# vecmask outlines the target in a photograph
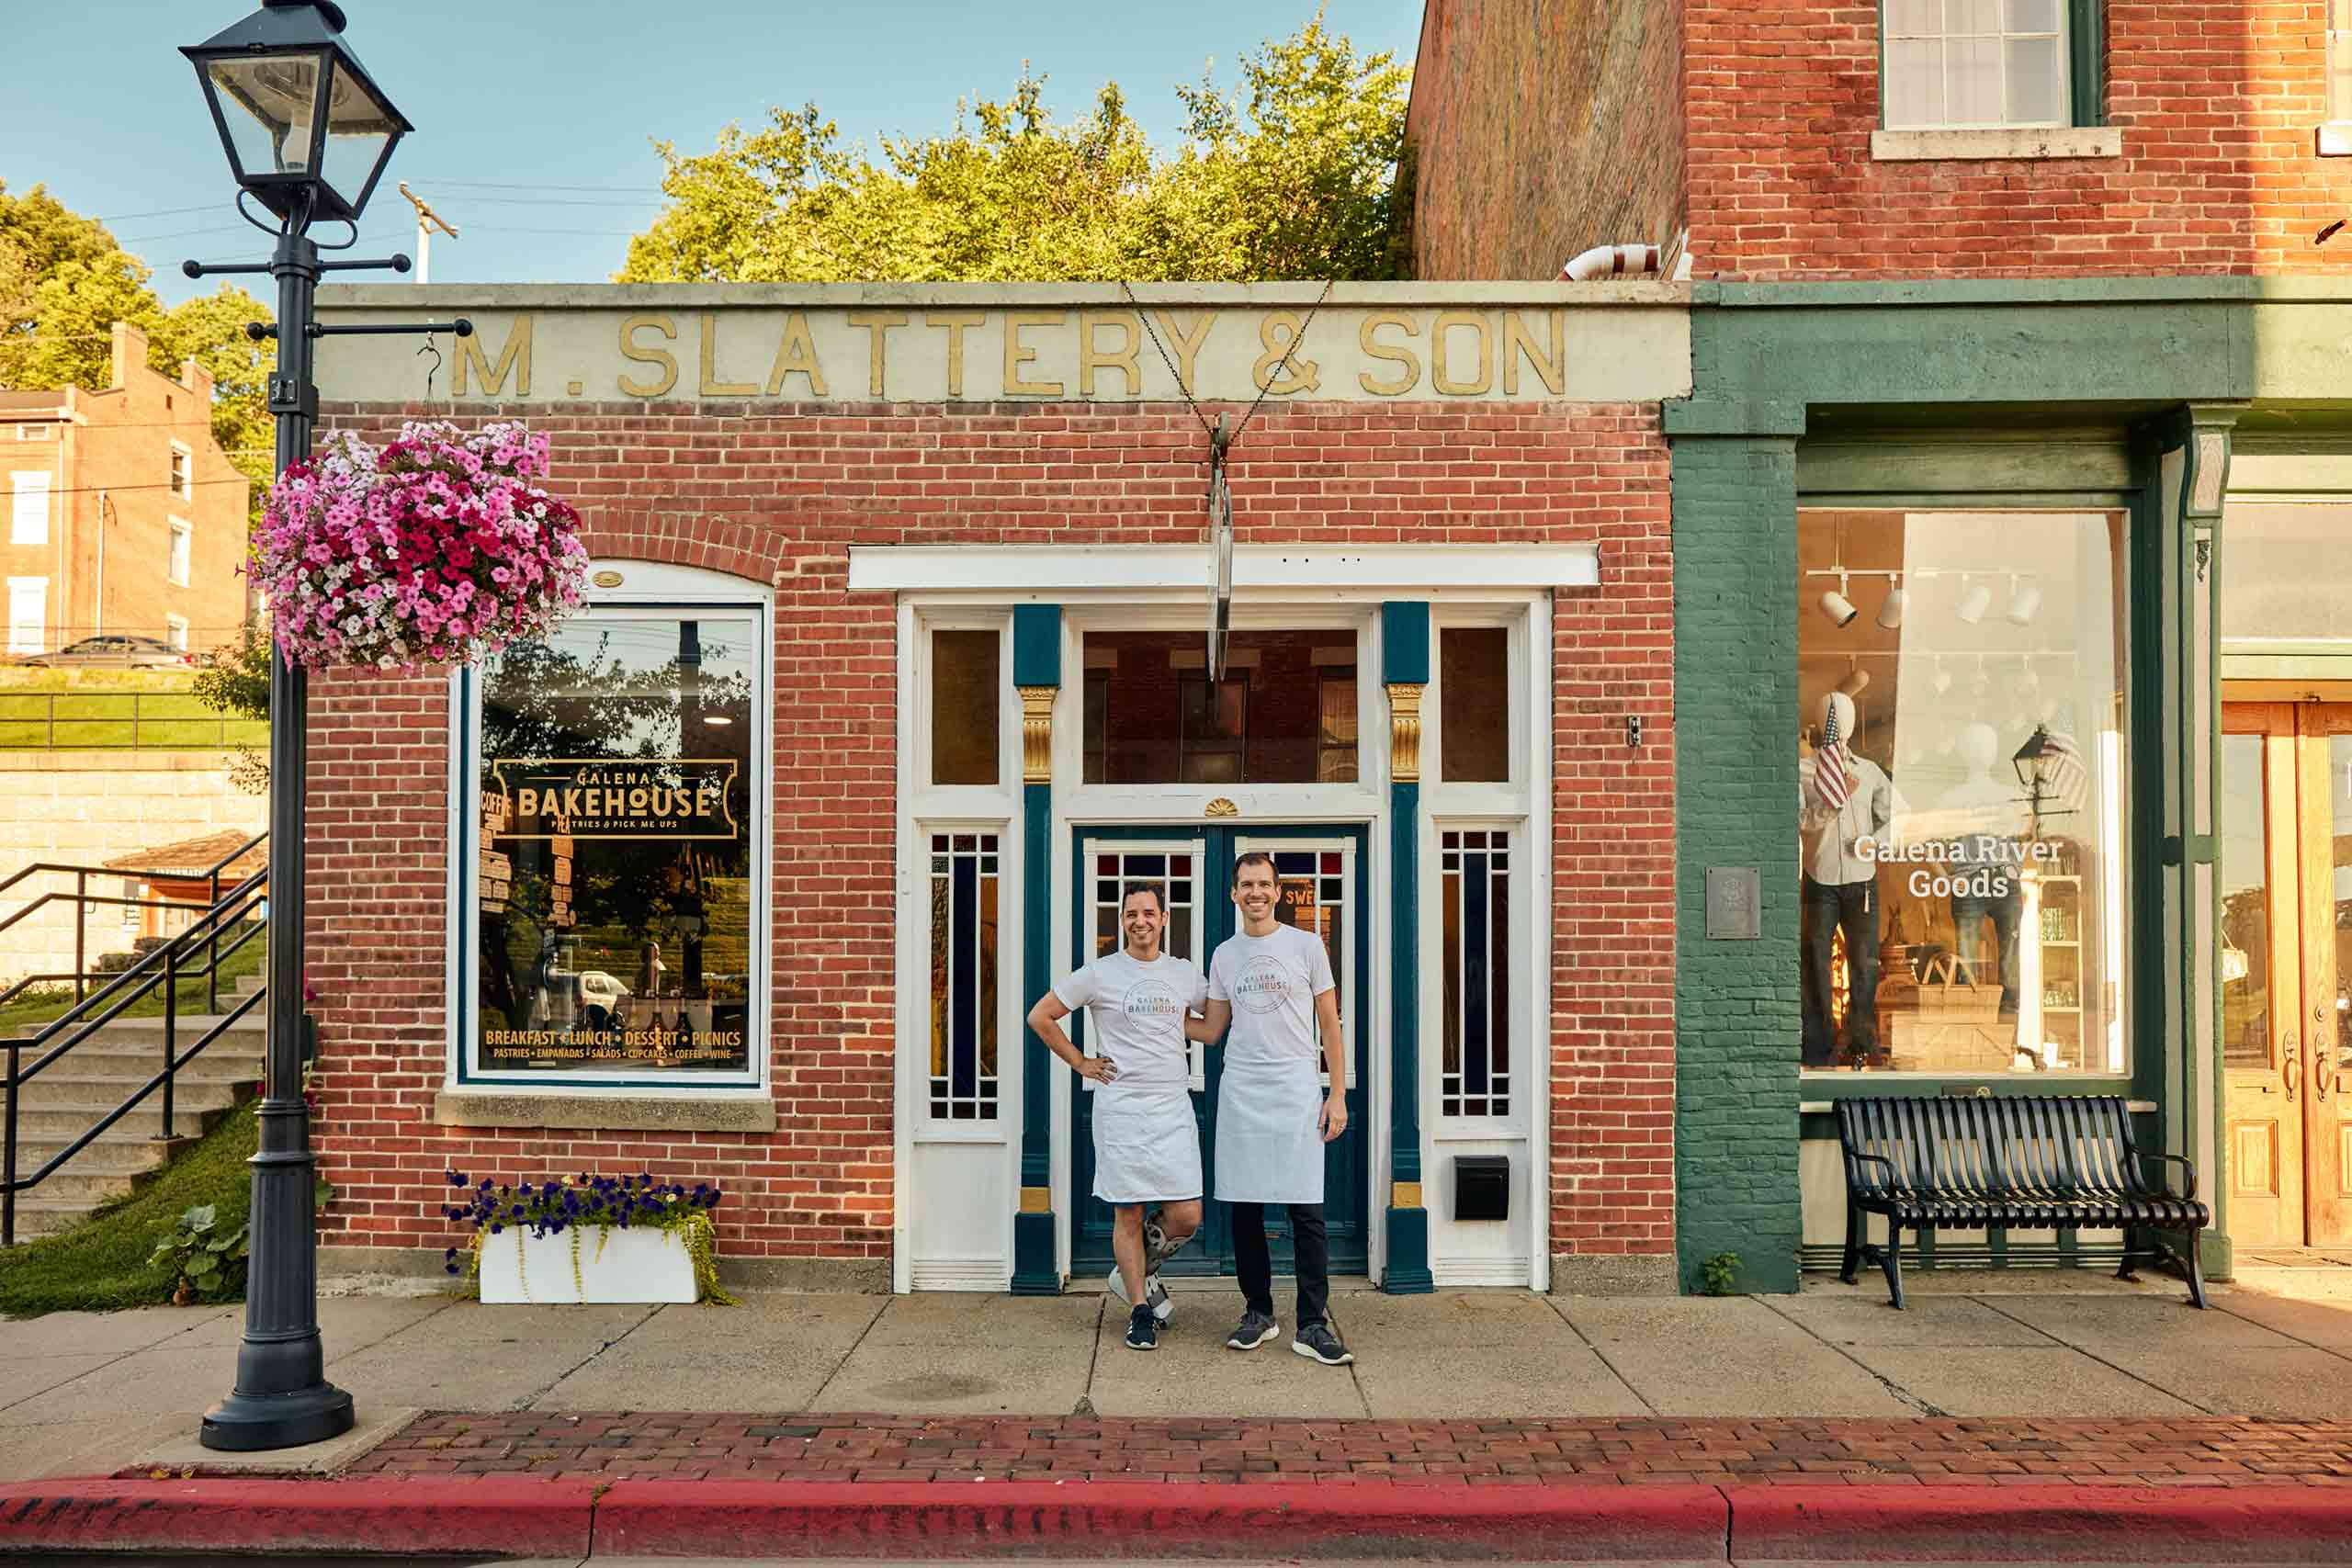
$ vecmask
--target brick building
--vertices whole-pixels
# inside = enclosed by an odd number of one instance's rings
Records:
[[[2060,1090],[2128,1095],[2151,1139],[2196,1164],[2218,1215],[2203,1260],[2213,1272],[2351,1241],[2352,794],[2352,425],[2346,423],[2352,246],[2332,234],[2352,180],[2352,5],[2300,0],[1823,4],[1561,0],[1525,10],[1431,0],[1412,108],[1416,254],[1424,279],[1542,277],[1590,245],[1654,243],[1691,287],[1693,394],[1662,412],[1672,468],[1676,636],[1678,1242],[1684,1280],[1727,1251],[1751,1288],[1787,1289],[1844,1251],[1842,1187],[1827,1111],[1847,1094]],[[1942,1235],[1939,1255],[2034,1262],[2115,1256],[2113,1235]],[[1711,886],[1736,895],[1740,872],[1760,874],[1759,924],[1712,920]],[[1829,746],[1853,781],[1846,805],[1820,786]]]
[[[1226,869],[1247,848],[1276,855],[1287,919],[1323,937],[1340,983],[1354,1118],[1329,1155],[1334,1265],[1406,1291],[1441,1282],[1653,1289],[1672,1284],[1673,646],[1662,400],[1689,392],[1688,311],[1667,285],[1470,288],[1170,286],[1143,289],[1143,313],[1109,286],[432,288],[421,302],[481,326],[430,408],[412,354],[353,337],[322,358],[325,423],[384,435],[407,416],[520,413],[556,436],[556,482],[583,507],[594,556],[593,604],[547,647],[411,679],[341,673],[311,686],[309,969],[322,1029],[318,1145],[338,1196],[323,1220],[330,1267],[440,1269],[445,1169],[509,1180],[616,1168],[722,1182],[721,1257],[758,1277],[882,1288],[1050,1292],[1108,1269],[1108,1211],[1088,1196],[1088,1100],[1021,1024],[1029,1001],[1111,936],[1128,882],[1167,883],[1173,951],[1202,960],[1232,923]],[[1217,555],[1204,519],[1210,422],[1248,418],[1233,453],[1232,628],[1221,672],[1208,667]],[[416,289],[325,289],[329,320],[413,318]],[[1502,1160],[1501,1209],[1482,1218],[1456,1202],[1461,1161]],[[1193,1266],[1227,1269],[1218,1216]],[[626,789],[653,804],[626,822],[605,809]],[[1218,1068],[1214,1052],[1195,1066],[1204,1109]]]
[[[0,463],[9,473],[10,524],[0,551],[8,592],[7,653],[42,653],[96,635],[131,633],[198,651],[236,642],[244,623],[245,591],[239,572],[246,555],[250,481],[231,463],[211,434],[213,380],[191,359],[175,380],[150,368],[148,339],[138,328],[119,321],[112,329],[112,371],[107,389],[0,392]]]

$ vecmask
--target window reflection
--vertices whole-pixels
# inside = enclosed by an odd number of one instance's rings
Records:
[[[2124,727],[2121,589],[2124,520],[2113,513],[1917,513],[1823,510],[1800,513],[1800,765],[1802,1060],[1807,1069],[1968,1074],[2123,1071]]]
[[[1357,633],[1348,628],[1312,631],[1253,631],[1231,633],[1223,679],[1208,680],[1205,637],[1198,632],[1089,632],[1083,640],[1086,679],[1081,750],[1088,784],[1299,784],[1355,782],[1357,776]]]
[[[590,1071],[746,1075],[752,1067],[751,847],[762,832],[751,761],[757,620],[721,612],[688,618],[591,613],[570,620],[544,643],[515,644],[482,665],[478,887],[479,991],[472,1054],[477,1071],[539,1076]]]

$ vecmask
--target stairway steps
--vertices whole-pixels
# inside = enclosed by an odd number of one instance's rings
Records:
[[[121,1105],[119,1098],[102,1104],[27,1104],[18,1113],[19,1138],[28,1141],[69,1142],[88,1131],[98,1120]],[[153,1138],[163,1134],[160,1091],[124,1114],[102,1137],[121,1140]],[[229,1106],[192,1106],[184,1095],[175,1101],[173,1133],[178,1136],[196,1136],[210,1127],[228,1112]]]

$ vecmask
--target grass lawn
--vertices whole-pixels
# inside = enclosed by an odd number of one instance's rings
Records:
[[[0,1039],[27,1037],[64,1012],[72,1004],[72,989],[66,987],[28,993],[0,1008]],[[265,961],[266,939],[256,934],[232,955],[222,958],[220,988],[223,1011],[236,1006],[232,994],[237,978],[260,973]],[[182,979],[177,987],[181,1019],[205,1013],[206,989],[200,976],[193,980]],[[143,998],[129,1007],[124,1017],[160,1017],[164,1010],[163,987],[156,982]],[[236,933],[232,931],[223,934],[224,949]],[[254,1017],[267,1004],[257,1003]]]
[[[34,1241],[0,1255],[0,1314],[18,1317],[66,1310],[113,1310],[164,1303],[172,1282],[166,1267],[147,1261],[173,1222],[190,1206],[218,1205],[220,1230],[232,1231],[245,1223],[250,1205],[251,1170],[245,1163],[257,1147],[255,1104],[241,1106],[137,1192],[60,1235]]]
[[[236,745],[266,745],[267,722],[230,717],[209,707],[189,692],[186,676],[168,687],[152,678],[155,672],[132,672],[151,675],[144,684],[127,690],[53,687],[29,690],[17,686],[0,690],[0,749],[210,749]]]

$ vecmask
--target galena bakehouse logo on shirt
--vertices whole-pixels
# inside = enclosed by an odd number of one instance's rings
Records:
[[[1163,980],[1147,977],[1135,982],[1121,995],[1119,1010],[1127,1017],[1159,1017],[1181,1016],[1187,1010],[1182,998],[1172,986]]]
[[[1294,979],[1281,961],[1271,954],[1261,954],[1246,960],[1232,988],[1235,1002],[1248,1010],[1259,1014],[1270,1013],[1284,1004]]]

